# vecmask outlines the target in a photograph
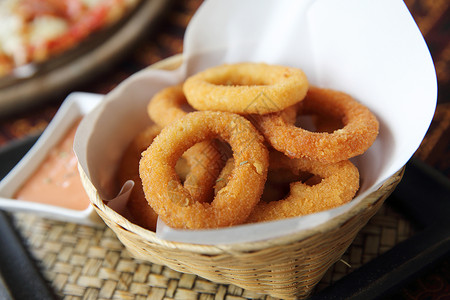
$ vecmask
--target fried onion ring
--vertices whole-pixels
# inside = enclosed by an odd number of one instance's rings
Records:
[[[224,112],[193,112],[165,127],[145,152],[140,162],[140,174],[146,199],[166,224],[175,228],[188,228],[192,229],[207,228],[215,228],[240,224],[246,219],[259,200],[266,180],[268,164],[268,153],[263,143],[263,138],[248,120],[238,115]],[[218,136],[227,142],[233,150],[235,165],[228,185],[216,195],[212,203],[208,203],[195,201],[187,190],[182,186],[174,168],[179,157],[189,148],[196,143],[218,137]],[[252,188],[248,188],[248,182],[252,182]]]
[[[245,223],[251,223],[275,220],[305,215],[318,212],[336,207],[351,201],[359,188],[359,174],[358,170],[349,160],[341,161],[337,163],[329,164],[322,164],[316,161],[311,161],[307,159],[291,159],[279,152],[274,151],[270,153],[270,169],[284,169],[289,168],[294,173],[305,171],[321,178],[319,182],[312,185],[298,181],[290,184],[290,192],[288,196],[280,200],[267,202],[261,201],[258,203]]]
[[[289,172],[286,172],[286,170],[281,170],[275,174],[274,170],[270,168],[269,164],[269,170],[268,175],[263,191],[260,201],[271,201],[275,199],[280,199],[284,197],[285,193],[285,186],[289,184],[286,183],[294,180],[288,180],[294,178],[297,180],[299,179],[298,173],[296,176]],[[233,158],[230,158],[222,169],[214,187],[214,191],[215,195],[223,188],[229,183],[230,177],[232,171],[234,167],[234,162]]]
[[[183,90],[190,105],[198,110],[203,110],[224,111],[242,114],[265,114],[282,110],[302,100],[305,96],[308,89],[308,83],[306,75],[300,69],[276,65],[270,65],[262,63],[240,63],[236,64],[227,64],[207,69],[188,78],[183,85]]]
[[[315,113],[329,115],[342,120],[343,127],[331,133],[323,132],[312,132],[296,126],[291,122],[287,122],[286,118],[282,118],[278,112],[261,116],[256,116],[252,119],[268,141],[274,148],[292,158],[307,158],[325,163],[331,163],[345,160],[363,153],[372,145],[378,134],[379,124],[376,118],[369,109],[355,100],[347,94],[333,90],[314,87],[310,87],[306,97],[298,106],[301,114]]]
[[[130,143],[122,156],[118,169],[117,174],[118,185],[121,186],[128,180],[133,180],[135,184],[131,192],[130,197],[127,203],[127,208],[131,216],[133,222],[144,228],[154,231],[156,230],[157,215],[153,209],[148,204],[145,198],[139,173],[139,163],[141,156],[141,152],[148,148],[148,147],[159,133],[162,128],[156,125],[151,125],[137,135]]]
[[[147,111],[149,116],[154,122],[163,127],[164,127],[186,115],[189,111],[184,110],[183,107],[188,105],[186,98],[183,92],[182,85],[178,85],[172,86],[166,88],[155,94],[149,102],[147,106]]]
[[[141,158],[141,153],[149,147],[153,140],[161,132],[161,127],[155,124],[148,127],[137,135],[130,143],[122,156],[117,173],[118,186],[123,186],[127,180],[134,180],[134,185],[127,203],[127,209],[133,222],[144,228],[155,231],[158,216],[148,203],[143,192],[141,179],[139,175],[139,162]],[[216,148],[211,149],[206,147],[218,147],[215,143],[208,143],[199,143],[188,149],[182,159],[178,161],[175,167],[177,174],[183,178],[183,183],[185,187],[196,201],[202,202],[207,201],[212,198],[213,193],[210,188],[215,184],[216,177],[222,167],[221,162],[223,158],[214,157],[214,155],[219,155]]]
[[[213,188],[216,179],[221,169],[227,160],[222,158],[223,154],[220,151],[220,143],[216,140],[204,141],[193,146],[184,153],[182,157],[189,168],[189,172],[186,173],[184,185],[189,191],[191,195],[196,201],[203,202],[208,201],[212,198]],[[153,121],[162,127],[164,127],[186,115],[188,112],[182,108],[188,105],[182,89],[182,85],[174,85],[166,88],[154,95],[147,106],[147,110],[148,114]]]

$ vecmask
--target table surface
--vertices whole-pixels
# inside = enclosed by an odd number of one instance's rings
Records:
[[[239,299],[246,298],[269,299],[270,297],[243,290],[234,286],[217,284],[193,275],[181,274],[166,267],[134,260],[108,228],[94,228],[45,219],[16,212],[13,216],[14,224],[45,277],[57,294],[67,299],[130,298],[146,298],[149,294],[156,299]],[[198,0],[175,0],[156,26],[151,28],[141,41],[103,74],[45,102],[4,117],[0,121],[0,147],[12,141],[42,132],[50,121],[67,95],[73,91],[80,91],[103,94],[107,93],[132,74],[160,60],[182,52],[184,32],[190,19],[202,2]],[[430,166],[448,178],[450,174],[450,102],[450,45],[449,40],[450,2],[430,0],[405,0],[429,47],[435,64],[439,87],[438,105],[430,128],[414,158]],[[385,204],[363,229],[340,261],[331,268],[317,287],[317,293],[337,280],[414,235],[415,229],[406,216]],[[440,296],[450,296],[450,260],[444,259],[437,266],[395,291],[394,298],[413,299],[436,299]]]

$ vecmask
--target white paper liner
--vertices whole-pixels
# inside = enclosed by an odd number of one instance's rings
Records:
[[[140,72],[128,79],[106,97],[105,102],[83,121],[75,139],[75,150],[83,169],[104,200],[113,197],[110,187],[115,168],[122,152],[135,134],[149,123],[146,111],[147,103],[155,93],[165,87],[181,82],[188,76],[206,68],[224,63],[248,61],[287,65],[303,69],[312,85],[331,88],[346,92],[371,109],[380,120],[380,134],[371,148],[363,155],[354,160],[360,171],[362,182],[358,195],[353,201],[341,207],[312,215],[262,224],[244,225],[224,229],[204,230],[174,230],[159,222],[157,234],[161,239],[202,244],[219,244],[258,241],[312,228],[346,212],[367,195],[375,190],[407,162],[419,146],[430,124],[436,105],[437,88],[435,72],[431,57],[422,36],[402,0],[353,0],[281,1],[269,0],[231,1],[209,0],[200,7],[187,28],[184,44],[183,65],[174,71],[165,71],[149,69]]]

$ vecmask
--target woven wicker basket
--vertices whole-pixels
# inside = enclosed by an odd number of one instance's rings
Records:
[[[403,173],[403,168],[385,182],[379,189],[368,196],[346,213],[310,230],[264,241],[223,245],[203,245],[172,242],[159,239],[153,232],[144,229],[130,222],[107,206],[100,197],[95,188],[80,167],[80,174],[85,188],[96,211],[105,222],[116,234],[132,255],[139,259],[167,266],[177,271],[194,274],[218,283],[233,284],[242,288],[260,293],[268,294],[274,297],[286,299],[307,297],[326,272],[328,268],[338,261],[360,230],[377,211],[399,182]],[[170,69],[176,68],[181,62],[181,56],[174,56],[151,67],[157,68]]]

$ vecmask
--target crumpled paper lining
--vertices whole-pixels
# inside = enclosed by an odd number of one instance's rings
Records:
[[[182,82],[188,76],[208,67],[224,63],[247,61],[273,63],[298,67],[304,70],[311,84],[336,89],[348,93],[371,109],[380,120],[380,133],[374,144],[365,154],[354,159],[360,171],[362,182],[358,195],[353,201],[338,208],[307,216],[261,224],[242,225],[224,229],[206,230],[173,230],[159,221],[157,235],[163,239],[204,244],[218,244],[257,241],[284,235],[301,230],[308,230],[346,212],[379,186],[406,163],[420,144],[430,123],[435,109],[437,92],[435,72],[429,52],[417,27],[403,2],[399,0],[372,1],[368,0],[266,1],[229,1],[209,0],[202,5],[191,21],[187,29],[184,43],[183,64],[178,69],[171,71],[147,69],[136,74],[128,79],[106,97],[105,101],[83,121],[77,134],[75,148],[82,167],[102,198],[114,201],[115,191],[111,187],[116,165],[125,148],[137,132],[149,124],[146,107],[152,96],[162,88]]]

